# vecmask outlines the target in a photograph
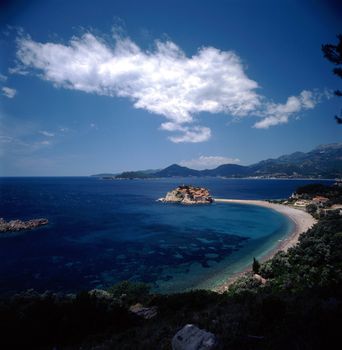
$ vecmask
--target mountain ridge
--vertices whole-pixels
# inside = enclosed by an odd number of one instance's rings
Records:
[[[246,166],[234,164],[223,164],[213,169],[197,170],[188,168],[177,164],[173,164],[161,170],[151,171],[136,171],[124,172],[115,176],[116,179],[153,178],[186,177],[215,177],[238,178],[248,177],[257,178],[317,178],[337,178],[342,176],[342,143],[332,143],[334,144],[321,145],[308,152],[296,152],[276,158],[272,158],[260,161],[260,162]]]

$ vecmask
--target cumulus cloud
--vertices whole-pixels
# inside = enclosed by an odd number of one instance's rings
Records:
[[[2,89],[1,90],[3,95],[8,98],[14,98],[17,92],[16,90],[8,87],[2,87]]]
[[[225,164],[235,164],[240,162],[240,160],[236,158],[225,157],[221,156],[201,156],[199,157],[194,159],[188,160],[183,160],[180,164],[180,165],[199,170],[206,169],[211,169],[215,168],[220,165]]]
[[[265,129],[275,125],[287,123],[291,115],[295,115],[303,110],[313,109],[320,100],[322,95],[305,90],[298,96],[292,96],[288,98],[286,104],[281,104],[267,103],[265,106],[265,110],[260,114],[263,118],[262,120],[254,124],[254,128]]]
[[[258,128],[286,122],[292,114],[311,107],[311,98],[308,91],[304,92],[298,97],[291,97],[284,106],[265,102],[265,98],[257,93],[258,83],[247,76],[241,58],[232,51],[222,51],[212,47],[202,47],[190,58],[172,41],[156,41],[153,50],[143,50],[129,38],[114,34],[113,45],[88,32],[79,37],[72,37],[68,43],[39,43],[26,36],[22,36],[17,39],[17,50],[18,66],[13,68],[13,72],[35,72],[42,78],[57,86],[100,95],[126,97],[131,99],[135,108],[143,109],[166,118],[166,122],[162,122],[161,129],[177,133],[169,139],[174,142],[200,142],[208,140],[212,134],[209,128],[197,124],[196,115],[201,112],[216,113],[224,113],[236,118],[254,115],[263,118],[254,126]],[[298,101],[300,106],[292,107]]]
[[[194,126],[190,127],[171,122],[165,122],[167,123],[162,123],[160,129],[172,132],[179,132],[179,135],[169,137],[170,140],[175,143],[188,142],[196,143],[206,141],[211,138],[211,132],[210,128],[205,127],[201,126]]]
[[[36,69],[43,78],[58,86],[103,95],[128,97],[133,101],[134,106],[165,117],[170,122],[179,126],[178,130],[182,135],[170,138],[175,142],[197,142],[207,140],[210,136],[210,129],[201,126],[191,127],[184,125],[194,122],[194,114],[201,112],[219,113],[224,112],[236,116],[243,116],[257,108],[260,103],[256,90],[258,84],[246,76],[240,58],[233,52],[226,52],[210,47],[202,48],[189,59],[177,45],[170,41],[165,42],[157,41],[153,51],[143,51],[129,38],[116,37],[114,48],[88,32],[81,37],[73,37],[68,44],[38,43],[27,37],[18,39],[17,57],[24,67]]]

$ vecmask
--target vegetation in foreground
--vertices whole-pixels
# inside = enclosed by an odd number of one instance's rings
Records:
[[[321,219],[317,225],[301,236],[300,243],[286,253],[281,251],[272,259],[259,265],[258,272],[267,282],[263,284],[250,273],[244,276],[231,286],[228,292],[221,294],[202,290],[170,295],[158,295],[150,294],[148,286],[123,282],[113,287],[107,292],[82,292],[75,296],[49,293],[38,294],[33,291],[0,300],[0,318],[1,328],[0,347],[4,349],[24,348],[45,349],[171,349],[171,340],[174,334],[187,323],[192,323],[215,334],[219,340],[218,349],[314,349],[333,348],[333,344],[339,342],[340,321],[342,316],[342,216],[336,215]],[[130,312],[128,307],[138,302],[150,306],[157,306],[158,312],[154,318],[147,320]]]

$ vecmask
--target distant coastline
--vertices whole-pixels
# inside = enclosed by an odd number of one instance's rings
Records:
[[[111,173],[105,173],[92,175],[106,179],[140,179],[157,178],[190,177],[215,177],[230,178],[283,179],[308,179],[312,180],[335,179],[341,177],[342,167],[341,157],[342,153],[342,143],[334,143],[336,144],[322,145],[317,147],[308,153],[296,152],[289,155],[284,155],[274,159],[267,159],[251,165],[241,165],[229,163],[219,165],[215,168],[200,170],[191,168],[177,164],[173,164],[163,169],[153,170],[153,169],[133,171],[125,171],[119,174]]]
[[[120,177],[103,177],[95,175],[85,176],[87,177],[100,178],[98,179],[105,180],[119,181],[126,180],[150,180],[173,179],[185,179],[183,178],[192,179],[207,179],[213,178],[213,179],[217,178],[225,180],[291,180],[296,181],[300,180],[309,181],[328,181],[335,182],[336,178],[309,177],[261,177],[263,176],[257,177],[254,176],[250,177],[239,177],[217,176],[182,176],[180,175],[168,177],[134,177],[130,178]]]
[[[308,213],[302,210],[293,208],[285,205],[272,203],[262,200],[251,200],[229,199],[220,199],[216,198],[213,202],[222,203],[233,203],[247,205],[256,205],[274,210],[284,215],[294,224],[292,232],[284,239],[270,252],[264,255],[261,260],[264,261],[270,259],[279,251],[287,251],[289,248],[294,246],[298,243],[300,235],[317,223],[317,220]],[[237,272],[232,276],[231,276],[224,282],[213,288],[214,291],[221,292],[228,290],[229,285],[246,272],[251,271],[251,266],[249,267]]]

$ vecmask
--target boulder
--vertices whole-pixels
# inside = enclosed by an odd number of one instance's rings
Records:
[[[217,344],[217,340],[214,334],[201,329],[191,324],[187,324],[180,330],[176,333],[172,340],[172,350],[210,350],[215,348]]]
[[[148,307],[144,307],[142,304],[138,303],[136,304],[131,306],[129,310],[133,313],[137,315],[146,319],[150,319],[156,316],[157,314],[157,308],[156,306]]]
[[[254,274],[254,276],[253,276],[255,280],[259,281],[262,285],[266,284],[267,280],[258,274]]]

